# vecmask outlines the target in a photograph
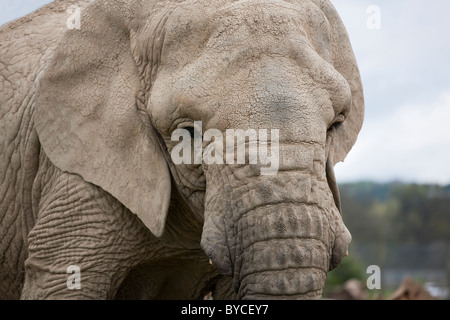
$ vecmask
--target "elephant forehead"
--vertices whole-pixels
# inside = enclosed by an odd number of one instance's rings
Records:
[[[298,1],[290,2],[278,0],[243,0],[239,1],[221,0],[203,0],[194,2],[188,1],[183,3],[173,11],[168,19],[164,47],[173,51],[180,49],[191,58],[199,53],[198,50],[215,48],[226,52],[234,48],[243,47],[253,49],[263,49],[275,51],[276,54],[285,54],[288,42],[298,42],[298,37],[302,39],[313,47],[318,54],[327,61],[331,61],[330,49],[330,27],[327,19],[321,9],[311,1]]]
[[[286,27],[291,24],[305,28],[310,28],[314,30],[321,30],[323,33],[328,31],[322,27],[327,26],[327,19],[318,6],[309,1],[294,1],[270,0],[243,0],[239,1],[230,1],[215,12],[219,15],[227,17],[232,16],[237,17],[249,27],[253,29],[261,29],[267,32],[274,32],[278,35],[284,32]]]
[[[225,105],[234,105],[233,100],[240,99],[241,110],[250,112],[253,106],[266,107],[266,104],[256,101],[262,96],[260,100],[267,101],[273,98],[279,101],[287,101],[283,106],[290,110],[296,105],[303,105],[296,102],[300,96],[297,86],[309,82],[304,87],[312,89],[316,87],[328,90],[330,86],[339,92],[345,80],[335,75],[330,51],[330,25],[320,8],[310,1],[289,2],[277,0],[240,1],[220,0],[199,0],[181,2],[175,7],[161,11],[159,17],[154,17],[147,34],[154,39],[147,47],[152,49],[149,56],[157,71],[157,76],[153,86],[150,101],[152,118],[158,120],[158,130],[166,132],[176,118],[208,119],[216,113],[212,111]],[[239,98],[239,92],[249,94]],[[278,94],[280,87],[287,89]],[[329,97],[326,92],[320,96]],[[317,105],[323,105],[321,98]],[[256,84],[252,79],[260,79]],[[314,79],[305,79],[310,75]],[[304,78],[299,79],[304,72]],[[267,111],[271,107],[267,104]]]

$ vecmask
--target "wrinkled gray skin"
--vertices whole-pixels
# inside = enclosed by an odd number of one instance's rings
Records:
[[[333,172],[334,163],[343,160],[353,145],[363,122],[364,104],[359,71],[344,27],[329,0],[294,0],[236,1],[228,0],[158,1],[118,0],[87,2],[61,0],[0,28],[0,222],[0,297],[4,299],[111,298],[195,299],[212,290],[215,298],[320,299],[327,272],[337,266],[347,249],[351,237],[339,213],[339,196]],[[203,121],[203,129],[280,129],[280,169],[277,175],[260,176],[259,165],[174,165],[169,155],[175,144],[170,138],[174,129],[192,127],[193,121]],[[73,2],[81,6],[81,29],[67,30],[67,9]],[[68,290],[66,283],[70,264],[81,267],[81,290]]]

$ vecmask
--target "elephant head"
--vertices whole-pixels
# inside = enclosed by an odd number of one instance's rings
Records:
[[[362,87],[358,69],[346,31],[335,9],[328,0],[288,1],[276,0],[124,1],[94,1],[82,14],[80,30],[67,30],[41,80],[36,99],[35,124],[43,148],[51,161],[62,170],[78,174],[88,181],[103,188],[136,214],[156,237],[163,235],[172,187],[177,189],[194,216],[204,220],[201,247],[220,271],[231,276],[239,298],[320,298],[327,272],[337,266],[346,252],[351,237],[341,218],[338,190],[333,171],[334,164],[343,160],[352,147],[362,126],[364,107]],[[210,129],[223,133],[228,129],[279,129],[279,171],[272,175],[260,175],[261,164],[174,164],[170,154],[178,142],[172,140],[173,131],[180,128],[194,131],[194,121],[201,121],[203,132]]]

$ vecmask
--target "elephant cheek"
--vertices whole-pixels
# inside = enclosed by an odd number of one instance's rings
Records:
[[[201,241],[201,246],[204,251],[221,273],[230,276],[233,274],[233,263],[232,259],[233,255],[231,251],[234,250],[236,238],[233,233],[233,229],[231,203],[231,194],[232,190],[230,186],[222,188],[218,188],[214,185],[207,189],[205,196],[205,207],[203,231]]]
[[[232,264],[230,251],[231,249],[228,244],[227,236],[225,231],[224,224],[219,217],[212,217],[206,218],[205,216],[205,221],[203,229],[203,233],[201,241],[201,246],[204,251],[211,260],[211,261],[218,269],[222,274],[230,276],[233,274],[233,264]]]

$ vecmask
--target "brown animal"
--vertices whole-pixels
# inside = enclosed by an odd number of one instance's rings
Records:
[[[437,300],[437,298],[431,296],[427,290],[419,283],[415,281],[408,277],[405,277],[402,283],[398,289],[390,296],[389,300]]]

